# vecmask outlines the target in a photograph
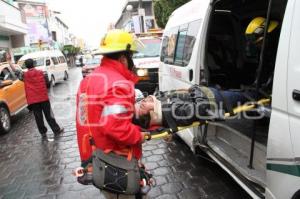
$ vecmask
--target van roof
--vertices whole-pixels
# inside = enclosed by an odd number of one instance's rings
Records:
[[[166,29],[174,27],[193,21],[201,19],[203,19],[207,13],[209,4],[210,4],[210,0],[193,0],[189,2],[180,7],[174,11],[170,17],[166,27]]]
[[[63,56],[62,52],[58,50],[44,50],[46,51],[41,51],[30,53],[25,55],[20,58],[20,61],[25,60],[30,58],[34,59],[40,57],[56,56]]]

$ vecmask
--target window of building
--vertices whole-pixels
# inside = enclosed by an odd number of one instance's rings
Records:
[[[52,32],[52,39],[55,41],[57,41],[57,36],[56,31],[52,31],[51,34]]]

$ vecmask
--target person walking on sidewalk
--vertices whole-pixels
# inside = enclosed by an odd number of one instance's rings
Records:
[[[65,130],[59,126],[56,121],[54,117],[49,99],[48,94],[46,83],[43,72],[34,68],[34,60],[32,59],[25,60],[25,65],[28,70],[23,76],[23,80],[25,85],[25,89],[26,97],[28,105],[33,112],[37,125],[39,132],[43,139],[47,139],[47,134],[46,136],[47,129],[44,124],[43,116],[43,112],[46,119],[54,134],[55,135],[59,135]]]

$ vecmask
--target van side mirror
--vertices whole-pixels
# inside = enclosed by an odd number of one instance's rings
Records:
[[[13,81],[11,80],[4,80],[0,82],[0,88],[2,88],[13,84]]]
[[[50,60],[46,60],[46,66],[50,66],[51,63]]]

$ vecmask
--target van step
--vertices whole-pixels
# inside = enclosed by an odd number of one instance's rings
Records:
[[[241,152],[222,140],[221,140],[216,137],[210,137],[207,141],[207,143],[211,149],[233,166],[233,167],[249,180],[253,182],[258,184],[263,187],[266,187],[266,171],[265,169],[257,168],[251,169],[248,167],[249,163],[249,156],[242,153]]]
[[[208,138],[216,138],[222,141],[227,144],[231,147],[233,148],[244,156],[248,158],[248,162],[250,158],[251,144],[251,139],[247,136],[227,125],[227,123],[210,123],[208,130]],[[255,142],[253,161],[253,167],[256,169],[261,170],[265,170],[266,164],[266,146],[261,144],[257,142]],[[244,127],[247,128],[247,126]],[[258,131],[257,134],[259,133]]]

